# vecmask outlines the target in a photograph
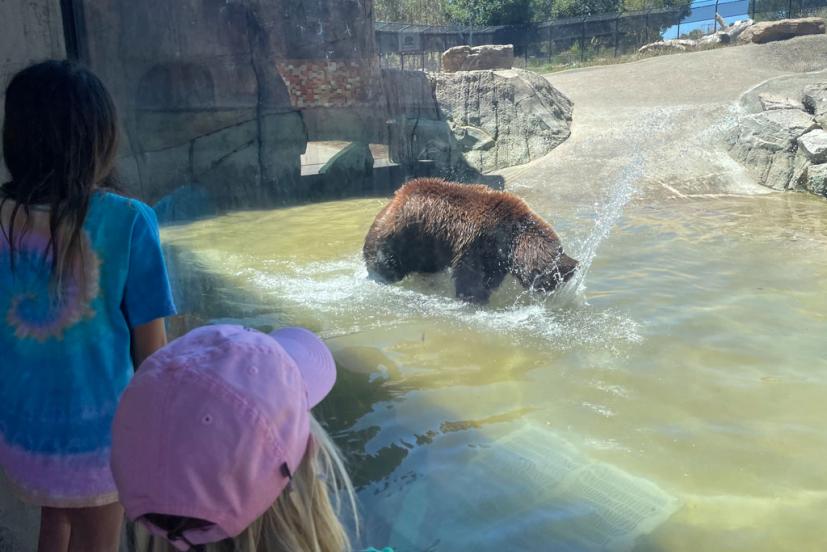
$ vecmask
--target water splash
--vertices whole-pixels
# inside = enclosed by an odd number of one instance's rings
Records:
[[[585,306],[548,306],[540,295],[526,293],[514,280],[507,280],[495,294],[490,305],[483,307],[468,304],[453,298],[453,284],[448,274],[410,277],[397,285],[382,285],[368,279],[362,258],[357,254],[335,260],[305,264],[275,262],[265,269],[249,268],[238,274],[251,285],[277,301],[282,309],[300,316],[308,312],[323,323],[322,335],[329,337],[414,324],[435,324],[439,326],[509,336],[516,344],[527,340],[544,342],[562,350],[580,345],[615,348],[618,343],[638,342],[640,338],[639,327],[633,320],[614,310],[600,310]],[[224,262],[234,264],[234,259],[225,257]]]
[[[643,174],[644,162],[642,156],[636,155],[630,161],[619,173],[610,189],[608,196],[603,202],[594,202],[595,220],[593,229],[582,243],[576,256],[580,263],[579,267],[573,278],[554,294],[554,302],[570,303],[585,297],[586,279],[602,242],[608,237],[623,215],[624,209],[634,196],[637,191],[637,185]]]

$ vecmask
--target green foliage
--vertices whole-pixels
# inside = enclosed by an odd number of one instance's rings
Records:
[[[374,0],[374,7],[375,21],[414,23],[436,25],[448,23],[450,19],[446,8],[447,0]]]
[[[692,0],[625,0],[623,3],[624,11],[639,11],[664,8],[682,7],[688,11],[691,1]]]
[[[791,3],[787,0],[752,0],[749,7],[750,13],[755,13],[755,19],[761,21],[765,20],[782,19],[789,16],[796,17],[795,11],[799,4],[797,1]],[[793,8],[793,14],[789,13],[790,7]]]
[[[376,21],[434,24],[455,23],[473,25],[504,25],[546,21],[555,18],[575,17],[673,7],[682,8],[684,12],[681,17],[688,14],[691,0],[374,0],[374,7]],[[756,0],[767,5],[782,2],[786,4],[786,0]]]
[[[499,25],[522,24],[531,22],[533,18],[533,11],[536,0],[445,0],[446,11],[452,20],[462,24],[479,25]]]
[[[576,17],[609,13],[619,13],[622,9],[622,0],[554,0],[552,7],[552,18]]]

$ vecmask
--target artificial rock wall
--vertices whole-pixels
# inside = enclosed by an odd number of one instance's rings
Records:
[[[370,0],[324,0],[316,2],[289,0],[156,0],[86,0],[76,5],[83,28],[81,53],[112,90],[122,111],[125,131],[120,174],[127,190],[152,203],[181,186],[195,187],[226,209],[283,200],[300,193],[300,158],[309,139],[372,140],[382,126],[372,109],[380,92],[372,32],[372,6]]]

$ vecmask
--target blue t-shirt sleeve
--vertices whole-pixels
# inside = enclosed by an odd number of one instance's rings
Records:
[[[147,205],[137,201],[132,201],[137,210],[132,230],[129,255],[129,263],[123,302],[123,310],[130,328],[142,325],[157,319],[176,314],[167,270],[161,246],[157,219],[153,210]]]

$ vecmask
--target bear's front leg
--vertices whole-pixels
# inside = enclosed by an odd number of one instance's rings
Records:
[[[499,266],[495,259],[475,258],[473,252],[458,263],[453,270],[453,275],[456,297],[462,300],[474,303],[483,304],[487,303],[493,290],[500,286],[507,272]]]

